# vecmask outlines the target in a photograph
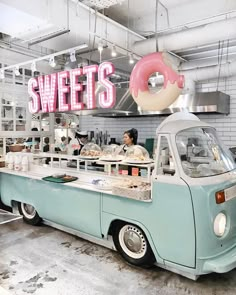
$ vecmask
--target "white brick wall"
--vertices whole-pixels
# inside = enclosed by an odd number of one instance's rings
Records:
[[[167,116],[141,117],[134,118],[130,117],[120,118],[100,118],[89,116],[80,116],[80,127],[84,130],[96,130],[96,128],[102,131],[107,130],[112,137],[114,137],[121,142],[125,130],[132,128],[136,128],[138,131],[138,142],[144,143],[146,138],[155,137],[156,128]],[[227,146],[236,146],[236,77],[232,77],[227,80],[221,80],[217,84],[217,80],[205,81],[197,85],[196,90],[199,92],[203,92],[216,91],[218,86],[218,90],[230,95],[230,115],[212,114],[205,114],[197,116],[202,120],[207,122],[216,128],[220,137]]]

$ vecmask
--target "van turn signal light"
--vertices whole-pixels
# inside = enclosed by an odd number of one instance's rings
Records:
[[[220,204],[225,202],[225,195],[224,191],[219,191],[215,193],[215,197],[217,205],[218,204]]]

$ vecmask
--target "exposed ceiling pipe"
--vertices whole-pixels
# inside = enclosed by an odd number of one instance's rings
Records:
[[[198,82],[200,81],[217,78],[223,78],[232,76],[236,76],[236,61],[229,63],[227,63],[220,65],[197,69],[179,72],[182,74],[188,79]]]
[[[169,21],[168,24],[168,28],[160,30],[156,33],[161,34],[166,34],[169,32],[171,32],[183,29],[189,29],[191,25],[192,26],[196,27],[200,25],[197,24],[202,24],[200,23],[205,22],[211,20],[211,22],[213,22],[215,18],[224,17],[227,19],[234,17],[235,17],[236,10],[233,10],[218,14],[213,16],[207,17],[189,22],[179,25],[171,27],[169,27]],[[153,36],[150,35],[149,37],[154,37],[155,33],[156,32],[152,32]],[[159,2],[160,4],[162,3],[160,2]],[[162,6],[165,8],[163,5]]]
[[[194,83],[206,80],[210,80],[218,78],[224,78],[234,76],[236,76],[236,61],[232,61],[234,62],[229,62],[227,63],[214,66],[212,66],[190,70],[184,71],[179,71],[179,75],[180,74],[184,75],[186,83],[185,88],[185,89],[189,87],[189,88],[193,89],[194,87],[193,88]],[[158,75],[156,78],[156,85],[160,85],[164,83],[164,79],[162,75]]]
[[[217,42],[220,40],[228,40],[236,38],[236,29],[235,31],[236,23],[236,18],[232,18],[212,23],[194,28],[188,30],[170,34],[168,35],[158,37],[158,47],[160,51],[166,50],[168,51],[183,50],[192,47],[200,46],[204,44],[209,44]],[[151,38],[144,40],[135,42],[133,46],[134,50],[137,54],[144,55],[156,51],[156,42],[155,38]]]

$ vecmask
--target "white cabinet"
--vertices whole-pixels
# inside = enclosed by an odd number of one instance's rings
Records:
[[[0,91],[0,110],[1,108],[0,117],[0,131],[26,131],[27,129],[26,125],[27,119],[27,102],[25,98],[25,93],[16,94],[15,92],[4,91]],[[29,114],[28,117],[29,119]]]

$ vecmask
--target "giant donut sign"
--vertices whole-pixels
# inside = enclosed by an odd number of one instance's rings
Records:
[[[164,109],[171,105],[177,98],[180,94],[184,85],[184,75],[178,75],[171,67],[171,65],[166,56],[165,53],[159,52],[155,52],[144,57],[136,64],[131,74],[130,81],[130,91],[135,101],[143,110],[154,111],[159,111]],[[150,93],[148,86],[148,81],[151,74],[156,73],[154,72],[158,72],[164,76],[164,84],[161,90],[155,93]]]

